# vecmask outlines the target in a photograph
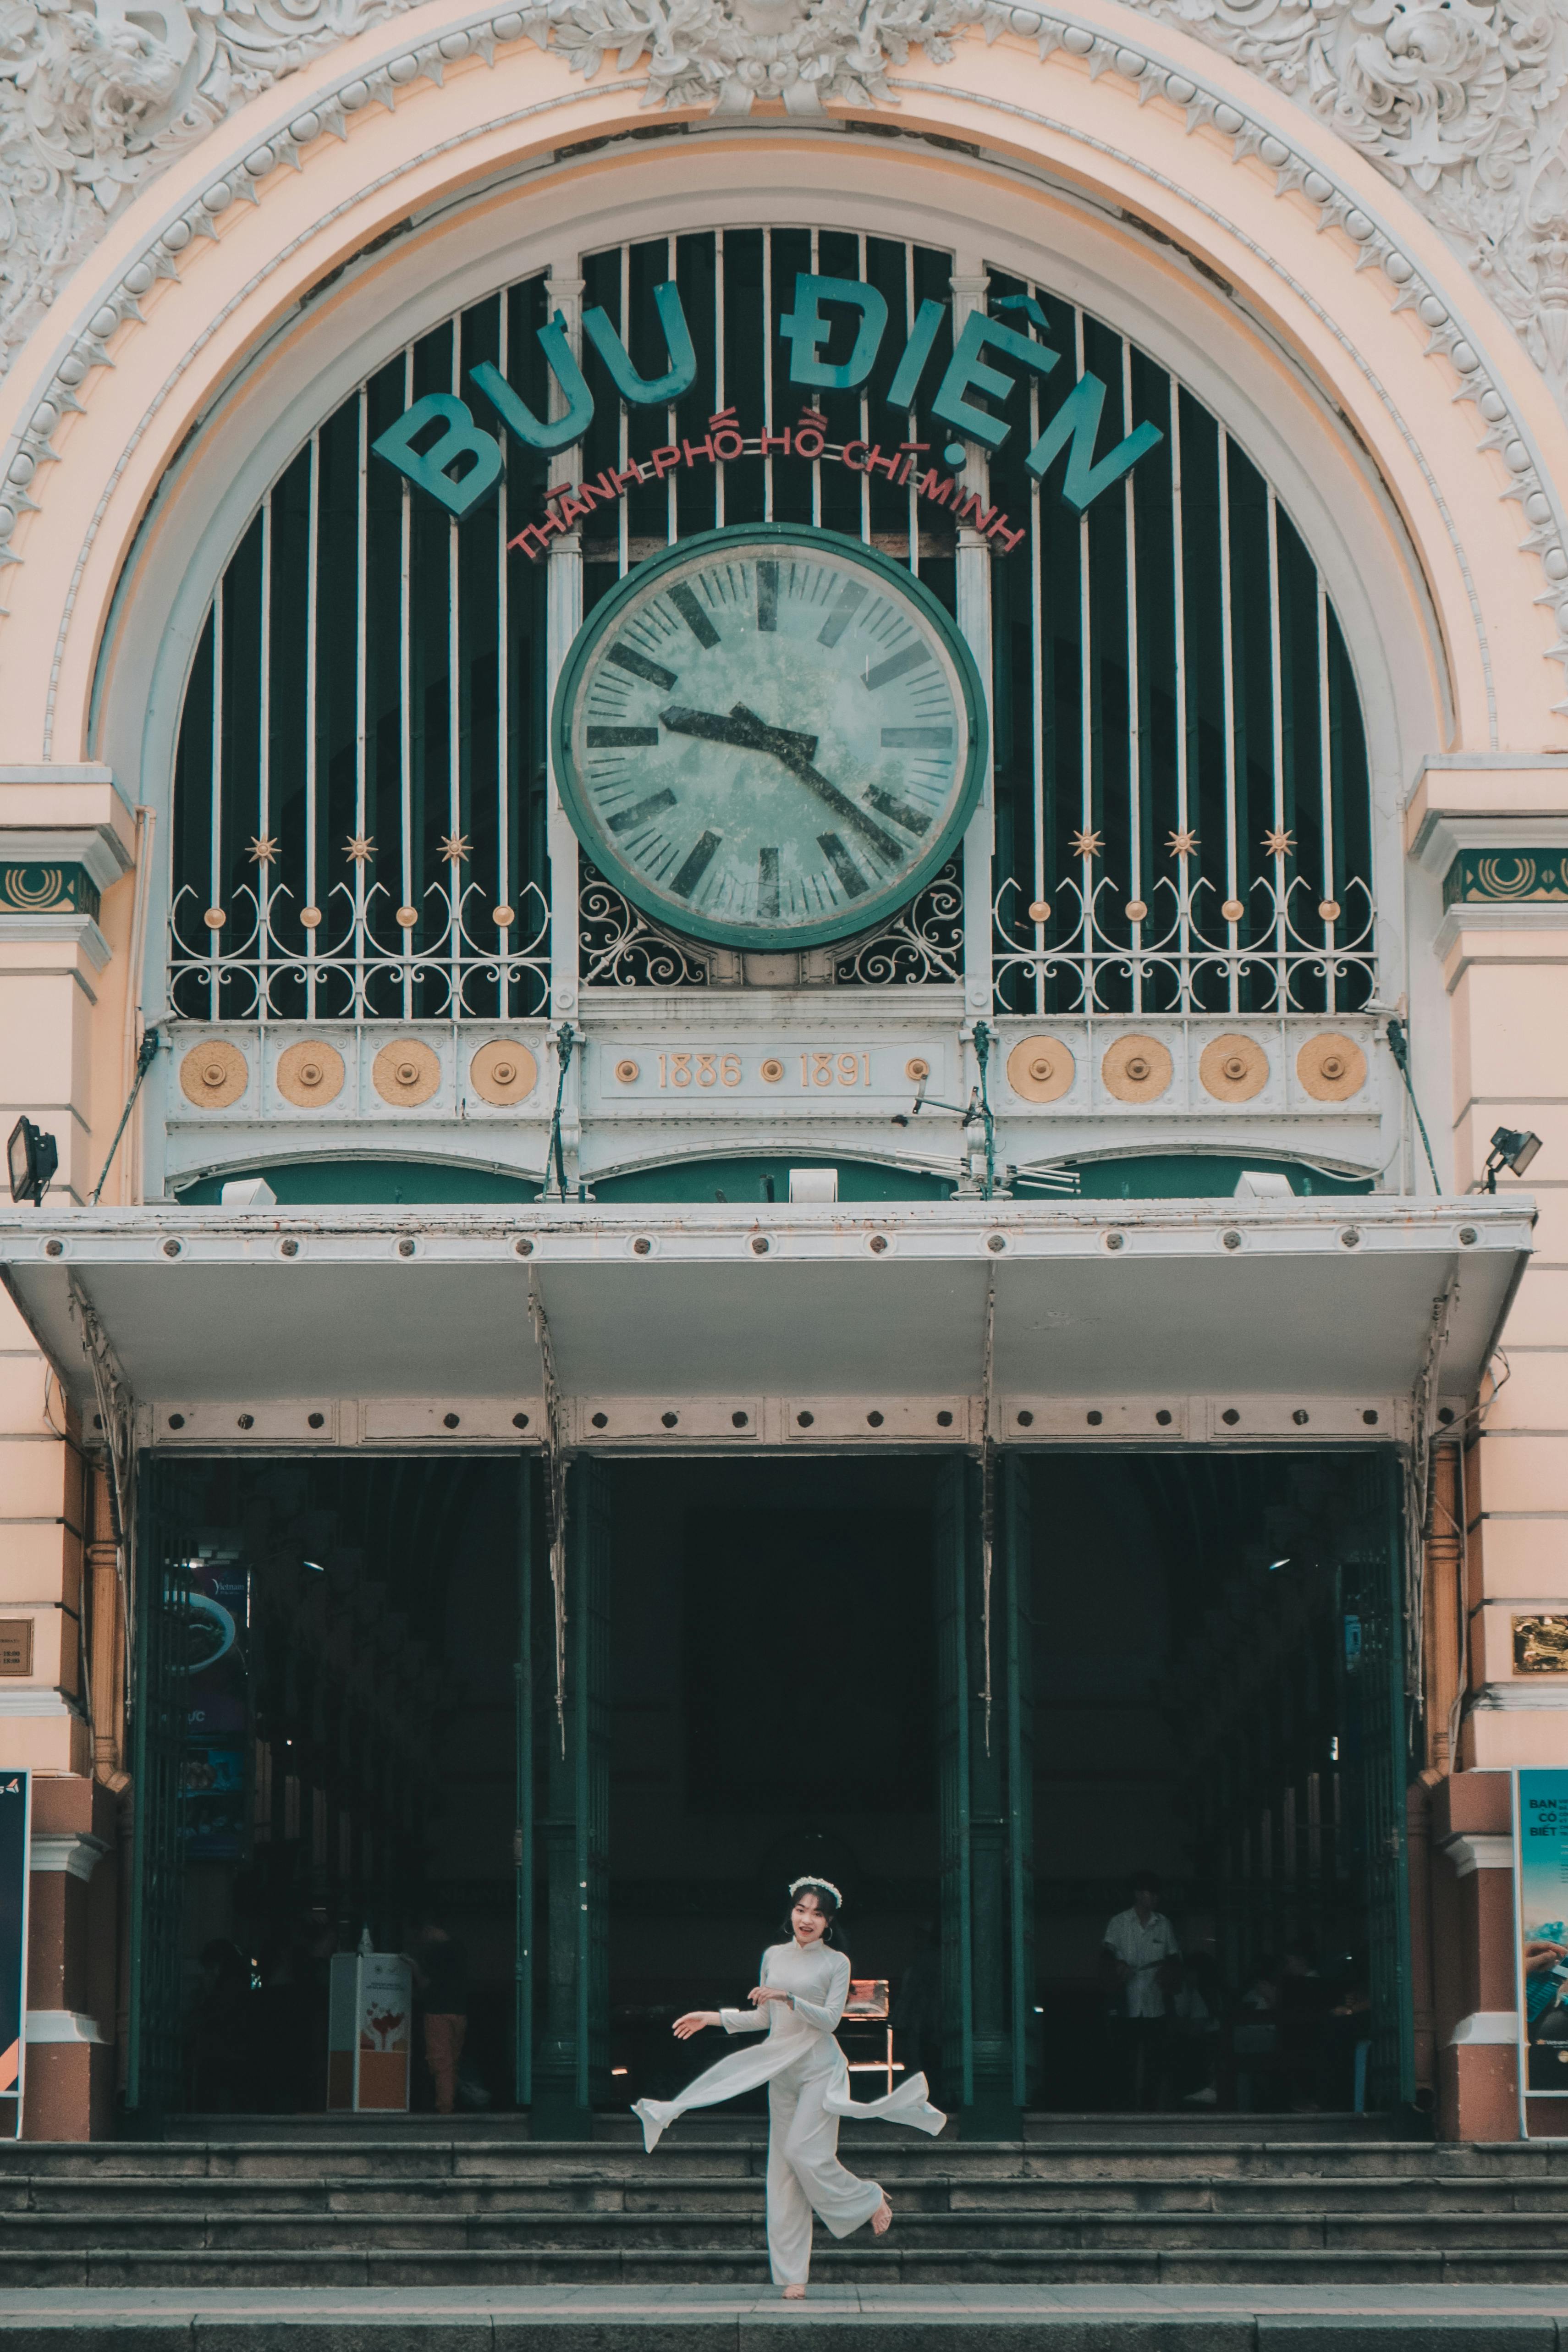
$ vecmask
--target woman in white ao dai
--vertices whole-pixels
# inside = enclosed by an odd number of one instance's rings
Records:
[[[762,2044],[722,2059],[672,2101],[635,2101],[649,2152],[670,2123],[690,2108],[716,2104],[768,2082],[770,2122],[767,2189],[767,2232],[772,2278],[789,2298],[803,2296],[810,2266],[814,2213],[841,2239],[869,2221],[879,2237],[891,2226],[891,2207],[880,2186],[852,2174],[837,2158],[838,2126],[844,2115],[900,2122],[935,2135],[946,2118],[930,2104],[925,2074],[911,2075],[891,2095],[862,2103],[850,2098],[847,2063],[835,2038],[850,1987],[850,1959],[826,1941],[841,1901],[837,1890],[825,1881],[800,1880],[792,1885],[791,1940],[768,1948],[748,2011],[693,2011],[676,2021],[674,2031],[684,2041],[709,2025],[733,2035],[767,2032]]]

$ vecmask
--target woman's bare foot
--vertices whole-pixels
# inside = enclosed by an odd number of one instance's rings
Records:
[[[784,2299],[804,2299],[807,2291],[804,2284],[791,2284],[786,2285],[782,2291]]]
[[[886,2233],[890,2228],[893,2217],[891,2206],[885,2195],[881,2205],[872,2218],[873,2233],[879,2237]]]

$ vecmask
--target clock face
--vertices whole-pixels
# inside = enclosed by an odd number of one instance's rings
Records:
[[[961,835],[978,796],[986,741],[979,675],[947,614],[911,574],[855,541],[821,530],[741,525],[687,540],[627,574],[584,625],[562,673],[553,714],[556,770],[566,809],[591,858],[636,905],[673,929],[717,944],[762,950],[804,947],[859,933],[895,911],[937,873]]]

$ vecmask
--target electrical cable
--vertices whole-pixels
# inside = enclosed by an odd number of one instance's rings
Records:
[[[1429,1139],[1415,1093],[1410,1073],[1407,1033],[1399,1019],[1391,1016],[1387,1024],[1387,1039],[1404,1083],[1418,1129],[1436,1192],[1441,1197],[1442,1192]]]
[[[98,1205],[102,1190],[144,1079],[162,1041],[160,1031],[154,1026],[145,1033],[139,1050],[133,1081],[97,1184],[89,1197],[89,1205]]]

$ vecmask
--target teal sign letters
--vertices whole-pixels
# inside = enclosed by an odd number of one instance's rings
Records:
[[[502,472],[503,443],[478,424],[466,402],[444,392],[416,400],[373,445],[375,453],[461,521],[489,498]],[[860,280],[800,272],[796,278],[793,309],[779,320],[779,335],[790,346],[790,382],[815,391],[855,390],[867,383],[888,327],[888,304],[879,289]],[[1057,368],[1061,355],[1039,338],[985,312],[974,312],[966,320],[928,413],[956,434],[995,452],[1009,438],[1013,425],[971,395],[1004,402],[1019,380],[985,355],[990,352],[1044,379]],[[1164,438],[1160,429],[1145,420],[1096,460],[1095,452],[1106,396],[1104,382],[1088,373],[1076,380],[1024,457],[1036,479],[1067,449],[1060,495],[1080,514]],[[475,365],[468,379],[515,441],[549,454],[579,444],[593,416],[595,402],[558,311],[537,334],[565,404],[560,417],[539,417],[490,362]],[[621,400],[632,406],[669,406],[695,383],[698,364],[677,286],[664,281],[653,293],[669,364],[657,377],[643,376],[604,310],[591,307],[583,314],[583,331]],[[936,341],[946,306],[923,300],[885,396],[894,409],[911,409]],[[831,362],[821,355],[845,313],[853,323],[853,341],[847,358]],[[1045,314],[1030,295],[999,298],[997,310],[1017,310],[1031,325],[1046,327]]]

